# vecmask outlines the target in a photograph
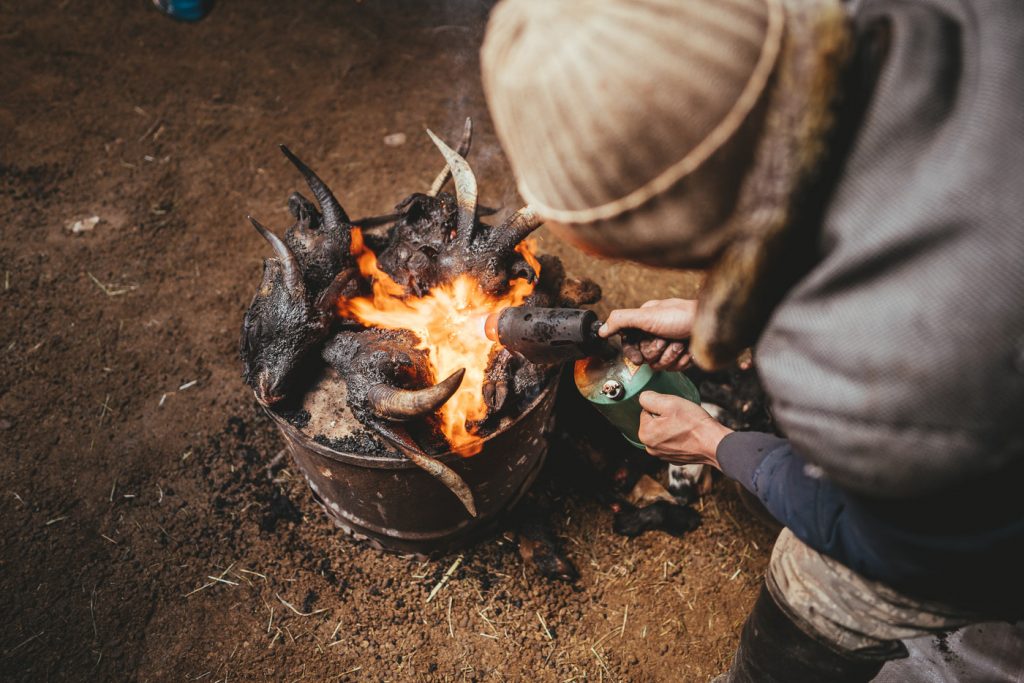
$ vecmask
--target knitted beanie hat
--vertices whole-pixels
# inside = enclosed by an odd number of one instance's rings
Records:
[[[493,10],[482,52],[484,87],[497,132],[516,174],[520,193],[532,208],[570,240],[594,252],[666,266],[702,265],[718,255],[730,236],[729,222],[745,172],[750,168],[769,83],[780,54],[785,16],[780,0],[504,0]]]

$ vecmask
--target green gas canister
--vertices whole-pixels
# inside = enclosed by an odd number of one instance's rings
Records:
[[[640,393],[648,391],[678,396],[700,405],[700,394],[693,382],[680,372],[657,371],[646,365],[635,365],[619,353],[614,355],[592,356],[575,361],[574,379],[579,392],[635,446],[644,449],[638,435],[642,410],[639,401]]]

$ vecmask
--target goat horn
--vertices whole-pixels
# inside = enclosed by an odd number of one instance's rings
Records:
[[[406,430],[400,428],[396,429],[389,426],[375,425],[378,432],[399,449],[414,464],[438,480],[456,496],[471,516],[476,518],[477,512],[472,492],[464,480],[452,469],[438,460],[429,456],[418,447]]]
[[[344,210],[327,185],[303,162],[283,144],[279,147],[292,164],[299,170],[320,206],[324,224],[330,229],[335,229],[349,224],[349,219]]]
[[[477,195],[477,183],[474,175],[466,160],[449,147],[428,129],[427,133],[443,155],[454,179],[458,213],[457,233],[459,240],[468,245],[472,238],[476,217]]]
[[[340,271],[332,281],[323,290],[318,296],[315,306],[322,316],[328,320],[332,320],[337,312],[337,304],[343,293],[354,285],[358,287],[359,274],[357,268],[351,267]]]
[[[441,382],[427,388],[411,390],[407,389],[400,389],[384,383],[377,384],[368,389],[367,398],[375,413],[386,419],[396,421],[404,421],[420,417],[433,412],[450,399],[460,386],[466,370],[461,368]]]
[[[302,274],[296,258],[286,244],[275,234],[250,215],[248,219],[259,233],[270,243],[277,257],[284,269],[284,276],[286,285],[293,290],[298,287],[304,287]]]
[[[462,137],[458,148],[457,153],[464,158],[468,155],[471,147],[472,135],[472,120],[468,116],[465,121]],[[436,196],[441,190],[451,177],[451,170],[446,164],[444,168],[437,176],[433,182],[430,189],[427,194],[430,196]]]
[[[494,237],[498,252],[506,250],[510,251],[544,222],[534,209],[529,206],[525,206],[510,216],[497,228],[493,230]]]

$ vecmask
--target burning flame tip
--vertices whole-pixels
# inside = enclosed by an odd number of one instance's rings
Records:
[[[482,389],[486,378],[486,368],[494,343],[483,333],[484,323],[489,315],[502,309],[521,305],[534,290],[536,279],[515,278],[510,282],[508,292],[498,297],[485,292],[476,278],[469,274],[462,274],[449,283],[437,286],[421,297],[409,296],[401,286],[377,266],[376,254],[366,246],[361,229],[352,227],[351,249],[361,273],[372,282],[372,296],[338,300],[339,315],[373,327],[411,330],[420,340],[417,348],[426,350],[435,378],[443,378],[464,367],[465,376],[459,389],[440,409],[442,428],[454,451],[464,456],[474,455],[482,449],[482,439],[475,433],[476,425],[488,416]],[[524,241],[515,248],[540,277],[540,263],[534,254],[532,241]]]

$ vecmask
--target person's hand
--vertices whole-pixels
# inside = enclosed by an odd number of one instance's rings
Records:
[[[702,407],[681,397],[646,391],[640,394],[639,401],[643,410],[640,423],[639,438],[650,454],[676,464],[705,464],[720,469],[716,454],[718,446],[722,439],[732,431],[712,418]]]
[[[623,335],[623,354],[629,360],[637,364],[647,363],[656,370],[680,371],[690,363],[690,356],[685,341],[691,331],[697,305],[695,300],[668,299],[648,301],[639,308],[614,310],[599,331],[600,336],[605,337],[628,330],[637,330],[647,334],[639,338],[632,338],[628,333]]]

